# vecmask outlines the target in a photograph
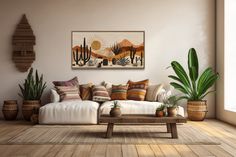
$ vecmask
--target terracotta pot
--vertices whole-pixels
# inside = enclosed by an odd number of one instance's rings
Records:
[[[28,101],[23,101],[22,109],[22,113],[25,120],[30,121],[31,119],[32,114],[33,116],[33,110],[35,109],[39,109],[41,105],[40,102],[41,101],[35,100],[26,100]]]
[[[187,103],[187,107],[188,119],[194,121],[203,121],[205,118],[208,111],[207,110],[207,103],[204,99],[203,101],[188,101]]]
[[[113,117],[117,117],[121,116],[121,112],[120,108],[112,108],[110,112],[110,116]]]
[[[17,116],[18,112],[18,108],[17,101],[15,100],[8,100],[4,101],[4,102],[2,110],[5,120],[15,120]]]
[[[163,117],[164,115],[164,111],[160,111],[156,110],[156,117]]]
[[[169,117],[173,117],[177,116],[177,107],[168,107],[167,109],[168,115]]]

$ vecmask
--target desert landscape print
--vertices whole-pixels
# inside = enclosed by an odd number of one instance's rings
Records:
[[[131,68],[134,69],[143,69],[145,64],[144,38],[145,36],[144,31],[102,31],[85,31],[87,32],[81,31],[72,31],[72,68],[75,69],[90,69],[88,68],[95,69],[103,68],[119,69]]]

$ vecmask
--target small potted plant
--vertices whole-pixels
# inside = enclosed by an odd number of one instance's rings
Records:
[[[117,117],[121,116],[121,112],[119,103],[117,102],[119,101],[114,101],[114,105],[112,107],[110,111],[110,116],[113,117]]]
[[[19,95],[23,98],[22,113],[25,120],[30,121],[32,115],[35,108],[39,108],[41,106],[41,102],[40,100],[43,92],[46,87],[46,82],[43,81],[43,75],[40,76],[40,78],[36,69],[35,76],[33,74],[33,68],[31,68],[25,81],[23,85],[19,85],[21,92]]]
[[[176,97],[178,96],[172,95],[174,96],[170,96],[168,99],[168,101],[167,112],[169,117],[173,117],[177,116],[177,112],[178,108],[177,102],[180,100]]]
[[[163,104],[161,104],[156,110],[156,117],[161,117],[165,116],[165,112],[164,111],[166,106]]]

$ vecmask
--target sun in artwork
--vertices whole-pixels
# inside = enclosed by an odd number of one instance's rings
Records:
[[[97,40],[94,40],[91,45],[91,48],[94,50],[99,50],[101,47],[101,42]]]

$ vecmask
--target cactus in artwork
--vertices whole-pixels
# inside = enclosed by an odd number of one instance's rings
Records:
[[[122,52],[122,49],[119,44],[113,44],[115,45],[111,46],[111,51],[116,55],[117,55]]]
[[[136,51],[136,50],[132,45],[130,48],[130,55],[131,63],[132,65],[135,57]]]
[[[139,60],[140,62],[142,67],[143,63],[143,52],[141,52],[141,56],[139,57],[135,57],[136,65],[138,62]]]
[[[130,62],[128,58],[120,58],[117,62],[118,66],[119,65],[125,66]]]
[[[80,61],[82,61],[82,67],[83,65],[87,65],[85,64],[90,60],[92,49],[91,51],[91,46],[89,49],[87,44],[86,46],[86,38],[84,38],[83,45],[81,43],[80,48],[80,53],[78,47],[73,53],[73,58],[77,65],[81,65],[79,62]]]

